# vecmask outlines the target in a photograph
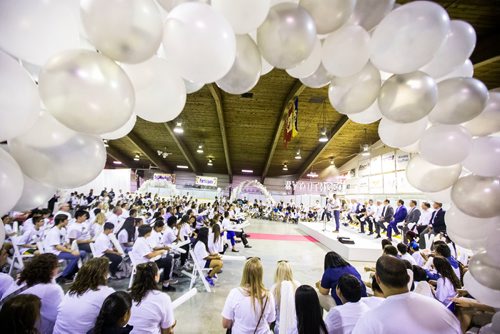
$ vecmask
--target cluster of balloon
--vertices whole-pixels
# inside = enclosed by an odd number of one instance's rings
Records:
[[[490,255],[498,251],[500,236],[500,138],[492,135],[500,131],[500,91],[488,91],[483,83],[473,78],[473,66],[469,59],[476,44],[476,33],[468,22],[450,20],[447,11],[433,1],[417,1],[398,6],[394,0],[169,0],[111,0],[51,1],[0,0],[0,140],[9,144],[0,150],[0,214],[15,208],[20,210],[39,205],[57,188],[73,188],[91,181],[104,166],[106,152],[101,139],[116,139],[129,134],[138,117],[153,122],[166,122],[177,118],[186,104],[186,95],[198,91],[206,83],[214,83],[227,93],[240,94],[250,90],[275,66],[313,89],[329,85],[328,95],[332,106],[354,122],[367,124],[379,121],[379,137],[388,146],[415,153],[407,168],[407,178],[412,185],[430,198],[452,203],[446,217],[450,236],[459,244],[474,251],[467,283],[480,301],[493,305],[500,288],[492,277],[498,274],[500,263]]]

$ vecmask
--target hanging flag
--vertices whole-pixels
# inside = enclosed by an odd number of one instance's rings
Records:
[[[298,110],[299,112],[298,105],[298,97],[295,97],[295,98],[293,106],[294,107],[293,114],[293,121],[292,134],[292,138],[296,137],[298,134]]]
[[[294,115],[295,105],[294,103],[290,103],[288,107],[288,110],[286,115],[284,131],[284,141],[285,147],[286,149],[289,142],[290,142],[293,137],[294,121]]]

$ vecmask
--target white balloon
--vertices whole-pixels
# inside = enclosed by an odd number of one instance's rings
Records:
[[[495,133],[500,131],[500,92],[489,91],[489,97],[486,103],[486,106],[480,114],[471,120],[463,124],[464,127],[470,131],[471,135],[476,136],[483,136]]]
[[[339,113],[348,114],[352,114],[361,112],[367,109],[376,100],[380,90],[381,83],[379,71],[369,62],[360,72],[348,77],[337,77],[333,78],[329,88],[328,96],[331,104]]]
[[[21,196],[24,182],[22,173],[19,165],[7,151],[0,147],[0,215],[8,213],[14,206]]]
[[[57,189],[54,187],[46,185],[32,179],[25,175],[23,175],[24,185],[21,196],[14,207],[14,210],[19,211],[23,211],[30,210],[36,208],[42,207],[46,207],[48,200],[56,193]]]
[[[307,59],[298,65],[292,68],[285,70],[289,75],[295,78],[304,78],[309,76],[313,74],[319,66],[321,62],[321,41],[317,38],[312,52]]]
[[[500,280],[498,279],[500,276],[500,267],[495,264],[496,259],[492,259],[498,255],[496,254],[490,254],[483,250],[481,250],[473,255],[468,263],[468,267],[469,271],[474,278],[481,284],[489,288],[496,290],[500,290]]]
[[[338,29],[347,22],[353,11],[355,6],[356,0],[300,0],[299,4],[307,10],[312,16],[314,20],[318,34],[328,34]]]
[[[197,2],[208,3],[208,0],[157,0],[158,3],[165,11],[169,12],[174,8],[179,5],[188,2]]]
[[[482,112],[486,105],[488,98],[488,91],[485,85],[479,80],[472,78],[451,78],[438,83],[438,101],[435,107],[429,115],[429,120],[434,123],[449,124],[459,124],[471,120]]]
[[[300,78],[300,81],[306,86],[312,88],[319,88],[323,87],[327,85],[331,82],[333,76],[330,75],[323,66],[321,63],[318,68],[313,74],[309,76],[304,78]]]
[[[465,273],[463,280],[464,282],[464,287],[470,294],[470,295],[481,303],[494,307],[499,308],[500,306],[500,290],[494,290],[482,285],[475,280],[469,271]]]
[[[186,90],[186,93],[189,94],[199,91],[204,85],[204,83],[191,82],[191,81],[184,79],[185,86]]]
[[[443,191],[452,186],[459,178],[462,168],[460,164],[445,167],[432,164],[425,160],[419,155],[415,155],[409,162],[406,171],[406,176],[408,181],[412,186],[421,191],[431,193],[431,194]]]
[[[399,149],[405,152],[411,153],[415,153],[419,152],[419,140],[416,141],[416,142],[407,146],[402,147]]]
[[[465,62],[457,67],[452,71],[445,75],[441,77],[436,79],[436,82],[440,82],[451,78],[462,77],[470,78],[473,76],[474,72],[474,67],[472,63],[468,58]]]
[[[176,7],[168,14],[164,29],[163,43],[167,59],[180,73],[183,78],[195,82],[211,83],[221,78],[232,68],[236,54],[236,40],[231,26],[221,14],[211,7],[203,3],[189,2]]]
[[[461,211],[471,216],[481,218],[491,218],[496,216],[500,216],[500,201],[497,200],[500,198],[500,177],[484,177],[471,174],[460,178],[454,185],[452,189],[452,201],[457,207]]]
[[[234,30],[235,34],[246,34],[258,28],[263,23],[266,18],[270,8],[270,0],[261,0],[257,1],[253,0],[212,0],[211,4],[216,10],[220,11],[229,22]]]
[[[102,139],[95,136],[78,133],[64,126],[48,113],[42,113],[36,126],[26,133],[9,141],[9,149],[12,155],[18,162],[24,174],[39,182],[59,188],[75,188],[88,183],[97,177],[104,167],[106,160],[106,151]]]
[[[449,30],[449,17],[446,11],[438,4],[427,1],[417,1],[408,3],[397,8],[387,15],[374,30],[371,40],[371,60],[377,68],[386,72],[401,74],[412,72],[417,70],[431,60],[443,42]]]
[[[263,56],[269,63],[277,68],[284,69],[292,68],[298,65],[309,57],[314,47],[316,40],[316,29],[313,19],[307,10],[292,3],[281,3],[271,8],[267,17],[263,24],[257,29],[257,43]]]
[[[476,34],[473,27],[468,22],[457,20],[452,20],[450,23],[450,29],[445,40],[431,61],[420,69],[434,78],[439,78],[449,73],[464,63],[471,55],[476,43]]]
[[[262,76],[270,72],[274,69],[274,66],[273,66],[266,61],[262,56],[261,59],[261,65],[262,63],[261,76]]]
[[[360,25],[368,31],[374,28],[393,8],[395,0],[357,0],[352,15],[349,20],[349,23]]]
[[[120,128],[119,129],[109,133],[101,134],[101,138],[109,140],[113,140],[118,139],[124,137],[129,133],[131,132],[135,125],[136,123],[137,117],[138,116],[134,113],[133,112],[129,120]]]
[[[162,35],[162,21],[160,12],[153,0],[136,0],[132,1],[114,0],[81,0],[80,4],[81,8],[81,19],[85,30],[91,43],[96,46],[99,51],[112,58],[121,62],[130,63],[141,63],[154,55],[160,46]]]
[[[78,18],[74,15],[75,11],[70,7],[79,5],[76,1],[58,0],[46,0],[42,1],[22,0],[9,1],[4,0],[0,2],[0,48],[16,57],[37,65],[43,65],[51,56],[65,50],[79,48]]]
[[[453,241],[457,243],[461,246],[470,249],[477,249],[484,246],[490,234],[494,232],[495,226],[495,222],[493,218],[478,218],[467,215],[454,206],[453,205],[445,212],[445,218],[447,229],[447,233]]]
[[[379,109],[377,100],[372,105],[365,110],[361,112],[353,114],[348,114],[349,119],[356,123],[363,124],[370,124],[375,122],[381,119],[382,115]]]
[[[425,117],[420,120],[410,123],[397,123],[390,120],[386,118],[382,118],[379,124],[378,131],[380,138],[382,142],[391,147],[402,147],[407,146],[413,143],[418,140],[427,128],[428,121],[426,117]]]
[[[8,55],[0,51],[0,141],[8,140],[22,134],[31,128],[37,120],[40,109],[39,97],[37,87],[28,73],[21,66],[21,65]]]
[[[186,102],[186,88],[183,80],[174,66],[164,59],[154,56],[144,63],[132,65],[122,65],[131,80],[136,93],[135,113],[140,117],[148,121],[156,123],[161,123],[170,121],[176,118],[182,111]]]
[[[332,33],[325,39],[322,49],[322,62],[326,70],[333,75],[341,77],[351,76],[360,71],[367,63],[370,57],[369,50],[370,35],[361,27],[356,25],[346,25]]]
[[[470,152],[472,147],[472,139],[469,132],[464,128],[460,126],[450,125],[434,125],[428,129],[422,134],[419,147],[423,158],[432,163],[442,166],[448,166],[463,162]]]
[[[500,254],[500,226],[497,222],[495,229],[490,235],[487,240],[484,249],[490,254]],[[493,260],[496,264],[496,265],[500,267],[500,258],[496,257],[496,259],[494,256]]]
[[[91,134],[100,134],[116,130],[125,124],[130,117],[134,104],[134,92],[131,82],[125,73],[115,62],[103,55],[92,51],[82,50],[73,50],[64,52],[53,57],[49,61],[43,68],[40,74],[39,85],[40,96],[47,110],[59,121],[73,130]]]
[[[463,163],[464,167],[471,171],[474,174],[482,176],[500,176],[500,137],[479,137],[472,140],[472,148],[469,154]]]
[[[236,38],[237,50],[235,62],[228,73],[222,78],[216,81],[217,86],[226,92],[232,94],[242,94],[251,90],[257,83],[260,77],[262,67],[260,54],[256,44],[249,35],[237,35]]]

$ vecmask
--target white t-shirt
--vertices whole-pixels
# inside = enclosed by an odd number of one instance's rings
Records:
[[[198,261],[199,267],[200,265],[202,269],[203,267],[204,269],[206,261],[205,258],[209,256],[209,254],[206,249],[204,243],[200,242],[196,242],[195,246],[194,247],[194,253]]]
[[[28,218],[21,226],[21,232],[24,233],[33,229],[34,229],[33,219],[32,218]]]
[[[459,321],[448,309],[435,299],[430,298],[411,292],[390,296],[377,307],[365,313],[363,317],[359,319],[353,330],[352,334],[370,334],[374,333],[387,334],[401,334],[403,326],[413,333],[426,333],[457,334],[462,333]],[[395,315],[397,315],[397,321],[393,320]]]
[[[65,237],[64,233],[62,233],[62,229],[60,229],[56,226],[53,226],[48,232],[44,241],[44,247],[46,251],[52,253],[56,255],[59,255],[60,251],[55,248],[56,245],[63,245]]]
[[[159,291],[149,291],[140,303],[133,302],[131,310],[131,316],[128,324],[134,326],[132,333],[149,334],[161,334],[160,328],[166,329],[174,325],[175,321],[173,309],[170,297],[166,294]]]
[[[9,275],[4,273],[0,273],[0,300],[2,299],[4,294],[10,287],[14,282],[14,279]]]
[[[177,239],[177,234],[175,230],[167,226],[163,235],[162,243],[168,246],[172,245]]]
[[[223,252],[223,241],[221,235],[215,243],[214,240],[214,233],[212,232],[210,232],[208,238],[208,244],[209,252],[212,253],[216,253]]]
[[[99,257],[103,256],[106,250],[111,250],[113,249],[113,245],[109,238],[109,236],[104,233],[101,233],[96,239],[94,243],[95,253],[96,251],[96,256]]]
[[[152,252],[153,252],[152,248],[144,237],[139,237],[134,244],[131,251],[129,252],[129,256],[132,262],[137,265],[138,264],[149,262],[149,259],[145,257],[148,254]]]
[[[359,301],[355,303],[348,302],[348,303],[331,308],[324,320],[329,334],[350,334],[357,322],[364,314],[370,310],[370,307],[364,302]]]
[[[431,288],[430,284],[426,281],[421,281],[417,282],[413,282],[415,283],[415,287],[413,291],[415,293],[432,298],[434,298],[434,295]]]
[[[97,291],[90,290],[79,296],[67,293],[63,298],[58,308],[57,319],[54,328],[54,334],[77,333],[85,333],[94,327],[96,319],[102,306],[104,300],[115,291],[114,289],[106,286],[99,286]]]
[[[246,294],[242,288],[233,288],[226,299],[222,314],[225,319],[232,320],[232,334],[253,334],[256,327],[262,311],[259,303],[255,300],[255,311],[252,305],[251,298]],[[275,305],[274,297],[269,292],[267,304],[264,310],[261,321],[257,329],[256,334],[266,334],[271,333],[269,326],[276,318]]]
[[[192,231],[191,232],[191,227],[186,223],[185,223],[181,225],[180,230],[180,235],[179,235],[181,240],[185,240],[189,239],[189,235],[190,235]]]
[[[403,260],[406,260],[410,262],[412,266],[413,265],[417,265],[417,263],[413,257],[413,256],[408,253],[406,253],[401,256],[402,261]]]
[[[438,300],[445,305],[447,305],[451,302],[452,298],[456,297],[457,292],[453,285],[451,281],[447,278],[440,277],[437,281],[435,295],[437,300]]]
[[[149,236],[147,240],[151,247],[153,248],[157,247],[161,247],[161,242],[162,244],[163,237],[162,233],[157,232],[153,229],[150,236]]]
[[[420,253],[420,252],[417,251],[413,253],[412,256],[414,259],[417,265],[421,267],[424,266],[425,262],[425,260]]]
[[[69,239],[85,240],[89,240],[90,238],[90,230],[88,226],[85,222],[81,223],[77,223],[71,224],[72,225],[68,228],[67,237]]]
[[[381,297],[371,296],[369,297],[363,297],[361,298],[361,302],[365,303],[370,309],[374,308],[380,305],[385,299],[386,298]]]
[[[47,284],[37,284],[21,292],[21,294],[32,294],[38,296],[41,300],[41,321],[36,325],[41,334],[51,334],[56,320],[58,307],[61,302],[64,295],[63,289],[58,284],[52,283]],[[5,291],[4,296],[7,296],[23,286],[24,284],[20,286],[13,284]]]

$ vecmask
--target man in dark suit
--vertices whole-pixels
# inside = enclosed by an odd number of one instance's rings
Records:
[[[434,212],[432,213],[430,221],[428,226],[419,236],[419,243],[422,249],[428,247],[425,244],[425,234],[437,234],[442,232],[446,232],[446,226],[444,216],[445,218],[445,210],[442,209],[442,203],[434,202],[433,204]]]
[[[389,225],[387,229],[387,233],[388,239],[392,241],[392,232],[394,231],[395,235],[399,235],[399,231],[397,225],[397,224],[401,223],[406,219],[407,215],[407,210],[402,199],[397,200],[397,208],[393,218],[389,223]]]
[[[377,234],[375,238],[380,238],[380,231],[381,227],[385,232],[386,228],[384,224],[385,223],[389,223],[392,221],[394,214],[394,210],[390,203],[389,199],[385,199],[384,202],[384,206],[382,211],[381,216],[377,222],[376,220],[376,232]]]
[[[406,218],[404,222],[403,229],[403,240],[404,244],[408,243],[407,233],[409,230],[408,224],[416,224],[419,220],[421,215],[421,213],[417,206],[417,201],[413,200],[411,200],[409,205],[410,209]],[[416,226],[414,225],[411,227]]]

